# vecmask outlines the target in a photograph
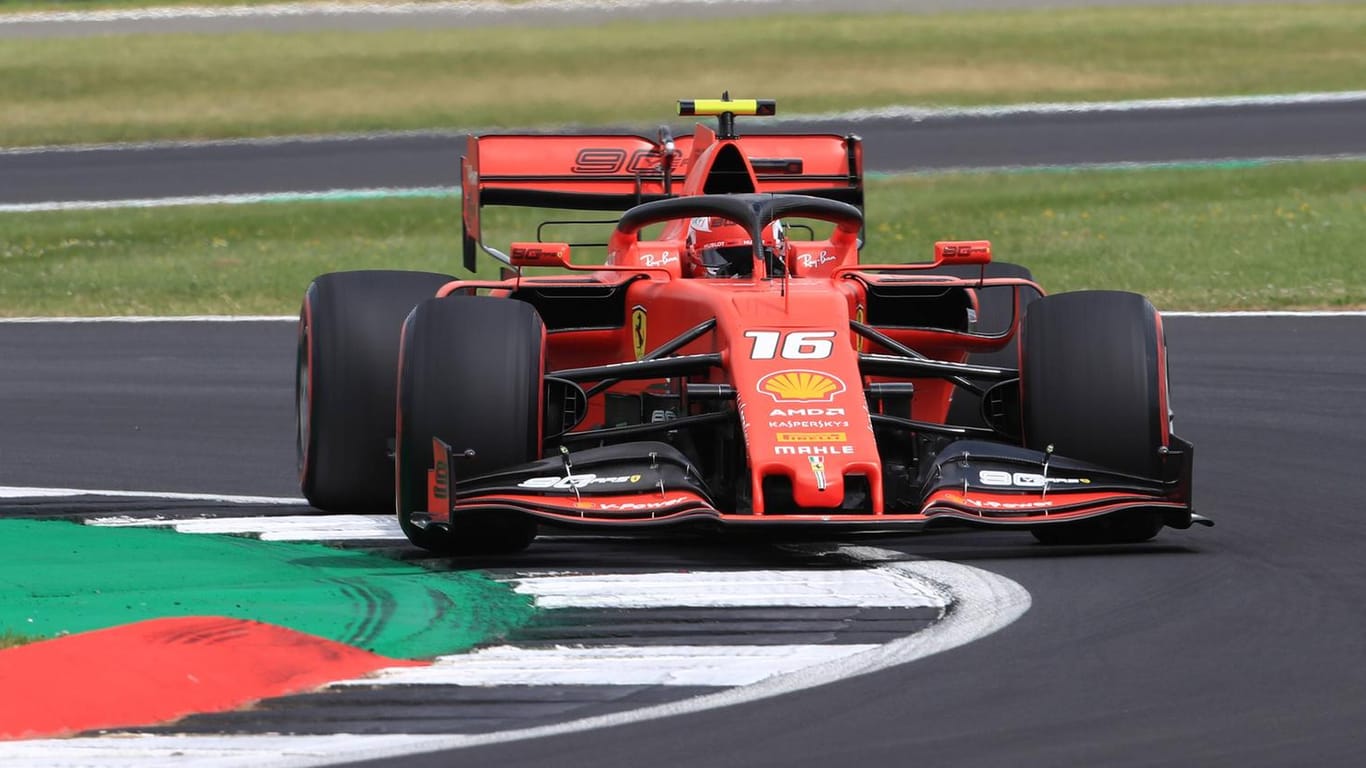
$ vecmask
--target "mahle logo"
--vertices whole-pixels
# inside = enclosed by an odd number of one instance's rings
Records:
[[[770,396],[778,403],[793,402],[832,402],[835,396],[846,391],[846,387],[840,379],[819,372],[803,370],[786,370],[770,374],[760,379],[757,385],[759,391]]]

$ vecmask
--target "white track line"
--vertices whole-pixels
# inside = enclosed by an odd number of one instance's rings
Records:
[[[332,687],[410,686],[419,685],[508,686],[605,685],[714,686],[750,685],[775,676],[795,673],[807,667],[843,659],[878,648],[872,644],[824,645],[590,647],[560,647],[533,649],[499,646],[459,655],[439,657],[433,666],[414,668],[397,667],[379,671],[374,677],[337,683]]]
[[[954,175],[977,175],[1037,173],[1166,170],[1240,170],[1276,165],[1366,161],[1366,153],[1334,153],[1317,155],[1285,155],[1250,157],[1220,157],[1201,160],[1085,162],[1079,163],[1053,164],[980,166],[952,166],[891,172],[868,172],[865,177],[871,180],[949,176]]]
[[[106,200],[54,201],[0,204],[0,213],[25,213],[177,207],[204,205],[243,205],[286,202],[291,203],[351,201],[400,198],[459,197],[459,189],[438,187],[392,188],[375,188],[341,189],[310,192],[290,192],[212,195]]]
[[[85,11],[38,11],[0,15],[0,24],[71,22],[79,23],[147,20],[273,18],[307,16],[384,15],[395,16],[439,13],[460,16],[479,14],[505,15],[537,11],[616,11],[659,6],[776,5],[786,0],[529,0],[519,3],[499,2],[495,0],[462,0],[449,2],[397,2],[391,3],[343,2],[305,2],[230,6],[175,6]]]
[[[407,540],[394,515],[311,515],[240,518],[152,519],[123,516],[94,517],[85,520],[84,524],[99,527],[148,527],[169,528],[181,533],[244,535],[253,536],[264,541],[346,541]]]
[[[330,134],[298,134],[294,135],[221,139],[165,140],[133,142],[45,145],[34,145],[11,147],[0,147],[0,156],[56,153],[125,152],[253,146],[270,147],[287,145],[332,142],[363,142],[415,138],[460,139],[472,133],[507,129],[490,127],[455,130],[420,129]]]
[[[939,590],[927,590],[924,583],[887,569],[870,570],[791,571],[771,570],[748,572],[726,571],[701,571],[643,574],[569,575],[518,578],[515,582],[515,591],[534,596],[538,606],[548,609],[574,607],[609,609],[643,609],[673,607],[717,607],[741,605],[749,607],[834,607],[856,605],[863,607],[902,607],[913,598],[916,605],[947,607],[947,602]]]
[[[232,504],[307,505],[307,500],[300,498],[261,496],[145,491],[106,490],[86,489],[31,487],[0,486],[0,498],[25,498],[74,497],[92,496],[157,500],[218,502]]]
[[[0,318],[0,324],[91,324],[190,323],[298,322],[298,317],[294,315],[187,315],[183,316],[94,316],[88,317],[70,316],[22,317]]]
[[[1256,311],[1163,311],[1159,313],[1164,317],[1234,318],[1316,317],[1366,317],[1366,310],[1307,310],[1303,311],[1287,310],[1278,310]]]
[[[307,515],[288,515],[261,517],[156,517],[150,518],[125,515],[93,516],[84,518],[81,523],[96,527],[113,527],[168,528],[181,533],[231,535],[256,538],[266,541],[309,541],[339,543],[350,542],[370,542],[384,540],[402,541],[407,539],[393,514],[357,515],[334,515],[320,513]],[[574,541],[611,540],[613,536],[577,534],[572,536]],[[563,540],[565,536],[546,534],[537,539],[548,541]],[[277,499],[277,503],[307,505],[305,500]],[[225,497],[250,499],[250,503],[258,503],[255,499],[270,499],[278,497]],[[139,498],[164,498],[159,493]],[[221,501],[224,497],[210,496],[210,500]],[[45,496],[65,496],[61,493]]]
[[[1309,104],[1344,103],[1366,100],[1366,90],[1328,92],[1307,92],[1238,96],[1184,97],[1088,102],[1044,102],[1000,105],[935,107],[909,105],[864,109],[841,112],[783,116],[775,120],[804,121],[858,121],[895,119],[918,121],[932,119],[1013,117],[1023,115],[1043,115],[1185,110],[1194,109],[1290,106]]]

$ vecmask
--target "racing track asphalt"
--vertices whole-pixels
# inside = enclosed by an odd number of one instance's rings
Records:
[[[1215,529],[1165,533],[1144,546],[1053,550],[1034,545],[1026,534],[943,534],[878,542],[915,555],[973,565],[1014,579],[1033,594],[1033,609],[1006,630],[956,650],[882,673],[772,700],[602,731],[472,749],[457,755],[411,757],[373,764],[409,768],[454,764],[512,766],[710,766],[925,765],[1020,766],[1168,764],[1214,766],[1356,765],[1366,750],[1359,724],[1366,716],[1366,571],[1360,464],[1366,453],[1366,320],[1361,317],[1168,318],[1177,430],[1197,445],[1196,504],[1219,523]],[[286,322],[224,324],[0,324],[0,398],[0,481],[7,485],[95,486],[293,496],[290,386],[293,328]],[[563,545],[570,567],[592,567],[598,554],[593,544]],[[707,556],[693,551],[690,567],[704,567]]]
[[[1196,107],[1158,110],[930,117],[926,119],[878,118],[856,122],[748,123],[745,130],[855,132],[864,138],[867,169],[881,172],[1010,166],[1110,163],[1180,162],[1278,157],[1366,154],[1366,98],[1343,102]],[[413,135],[354,139],[327,139],[0,153],[0,204],[160,198],[186,196],[380,188],[457,187],[464,136]],[[653,125],[622,128],[653,136]]]

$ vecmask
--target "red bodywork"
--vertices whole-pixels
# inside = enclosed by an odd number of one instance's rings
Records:
[[[954,445],[955,433],[929,431],[921,441],[913,425],[944,425],[955,388],[951,371],[909,376],[870,372],[906,359],[904,347],[931,361],[963,365],[972,353],[1000,351],[1018,331],[1020,296],[1042,290],[1027,279],[983,277],[992,252],[985,241],[937,243],[931,261],[909,265],[860,265],[861,220],[828,215],[829,237],[784,242],[782,275],[769,275],[764,256],[756,247],[753,275],[718,279],[688,273],[689,217],[657,221],[654,214],[632,217],[640,204],[729,196],[751,201],[772,193],[813,196],[862,208],[862,147],[857,137],[831,134],[728,136],[724,120],[721,134],[700,124],[689,138],[652,140],[632,135],[506,135],[471,137],[462,165],[466,266],[481,242],[480,211],[488,204],[625,211],[596,266],[567,265],[570,247],[561,243],[514,243],[506,259],[517,271],[505,280],[457,280],[439,294],[481,293],[537,304],[546,320],[545,375],[646,359],[664,345],[713,320],[715,325],[664,357],[719,355],[719,364],[678,375],[626,378],[591,397],[573,434],[611,427],[606,399],[658,392],[678,405],[669,418],[732,413],[736,423],[720,438],[736,452],[729,471],[735,487],[721,498],[705,492],[649,486],[649,477],[633,481],[639,490],[594,493],[591,485],[576,486],[569,468],[559,488],[482,489],[470,478],[454,478],[464,489],[447,502],[447,466],[433,468],[429,520],[442,523],[465,510],[514,510],[561,524],[635,527],[701,520],[733,525],[816,525],[863,530],[915,530],[937,520],[1016,526],[1074,520],[1140,507],[1171,511],[1168,525],[1190,525],[1189,479],[1175,466],[1166,481],[1126,486],[1089,477],[1061,486],[1027,487],[1032,479],[991,490],[965,480],[950,487],[905,457],[920,451],[919,462],[936,459],[936,448],[901,449],[914,442]],[[947,295],[965,302],[970,316],[983,289],[1010,291],[1016,306],[1010,325],[991,334],[976,333],[969,322],[878,322],[891,312],[928,307],[943,315]],[[961,440],[992,440],[1023,454],[1017,424],[963,433]],[[896,460],[921,476],[906,487],[888,488],[889,445],[906,454]],[[874,397],[879,386],[912,384],[914,397]],[[521,276],[521,267],[566,266],[562,274]],[[950,276],[943,266],[981,265],[976,277]],[[726,393],[714,401],[690,400],[690,389]],[[865,320],[882,338],[854,332]],[[613,376],[576,380],[584,389]],[[549,439],[543,455],[555,457],[555,439]],[[895,420],[895,437],[879,431]]]

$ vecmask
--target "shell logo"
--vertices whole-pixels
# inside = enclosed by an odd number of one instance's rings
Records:
[[[805,370],[786,370],[769,374],[761,379],[757,385],[759,391],[770,396],[778,403],[789,402],[832,402],[835,396],[846,391],[845,384],[838,378],[818,372]]]

